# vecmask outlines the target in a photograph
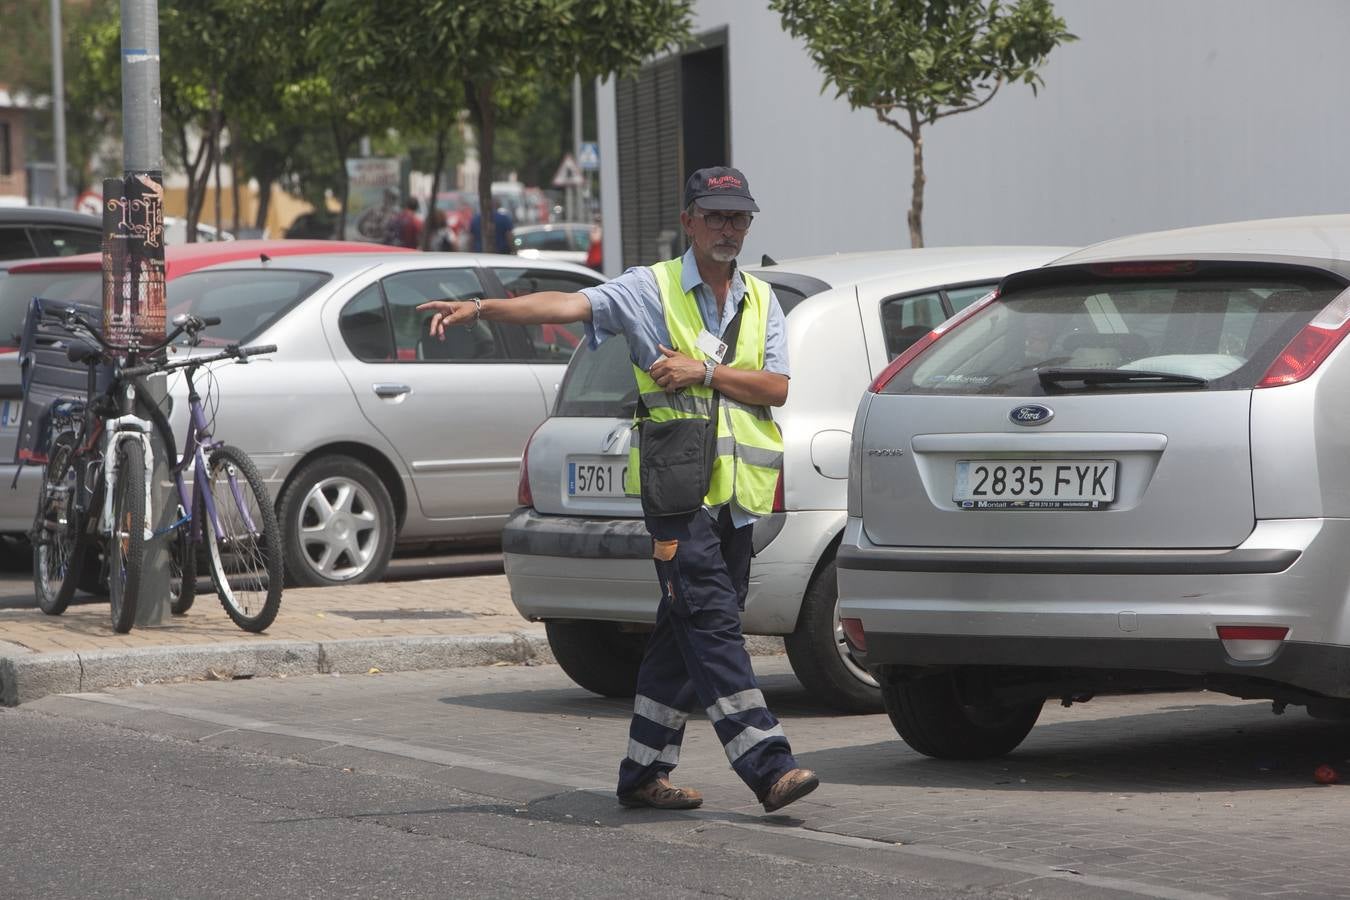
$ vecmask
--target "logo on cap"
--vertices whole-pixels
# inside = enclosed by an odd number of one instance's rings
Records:
[[[741,180],[732,175],[724,175],[708,179],[706,183],[708,189],[721,189],[729,187],[734,188],[743,188],[744,186]]]

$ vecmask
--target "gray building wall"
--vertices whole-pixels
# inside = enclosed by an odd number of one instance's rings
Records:
[[[1350,3],[1341,0],[1057,0],[1056,7],[1080,41],[1055,50],[1043,72],[1046,83],[1038,98],[1024,85],[1009,85],[985,108],[942,120],[925,131],[928,184],[924,224],[929,246],[975,243],[1085,243],[1131,232],[1237,219],[1350,210],[1350,184],[1342,174],[1350,133],[1344,98],[1350,82]],[[905,218],[910,198],[910,144],[904,136],[834,97],[802,47],[760,0],[702,0],[696,7],[696,32],[728,29],[731,163],[743,169],[763,210],[747,239],[744,260],[909,246]],[[600,88],[602,157],[613,161],[612,87]],[[618,222],[612,190],[605,190],[606,223]]]

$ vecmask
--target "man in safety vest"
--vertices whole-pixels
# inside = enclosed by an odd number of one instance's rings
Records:
[[[769,285],[737,269],[736,260],[757,208],[741,171],[717,166],[696,171],[687,182],[681,219],[690,247],[683,257],[630,270],[611,282],[576,293],[540,292],[506,300],[432,301],[418,307],[433,312],[430,334],[442,338],[447,327],[476,324],[479,319],[525,324],[585,322],[592,348],[616,333],[627,337],[641,400],[633,431],[626,492],[642,496],[662,597],[639,673],[627,753],[619,769],[618,799],[623,806],[686,809],[702,805],[700,792],[671,785],[668,775],[677,763],[687,718],[695,707],[706,711],[734,769],[770,813],[806,795],[819,785],[815,773],[797,766],[784,733],[757,686],[741,631],[740,614],[748,591],[752,522],[771,511],[782,461],[783,441],[768,409],[786,402],[789,381],[784,315]],[[693,419],[698,434],[708,434],[714,412],[716,446],[701,503],[695,485],[693,508],[675,513],[652,514],[663,506],[651,495],[671,460],[651,458],[668,447],[645,428]],[[686,487],[675,480],[661,487],[675,493]],[[646,460],[639,436],[649,434]]]

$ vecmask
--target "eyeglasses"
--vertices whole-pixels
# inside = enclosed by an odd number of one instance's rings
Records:
[[[703,219],[709,227],[715,230],[720,230],[730,223],[735,231],[747,231],[753,220],[753,216],[746,212],[738,212],[729,214],[713,212],[702,212],[694,214]]]

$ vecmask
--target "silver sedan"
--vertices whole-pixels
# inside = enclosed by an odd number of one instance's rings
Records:
[[[442,341],[427,337],[427,318],[415,308],[427,299],[513,296],[535,290],[575,291],[598,282],[595,272],[571,264],[488,255],[413,253],[332,253],[271,258],[265,255],[200,269],[170,281],[168,316],[186,313],[222,318],[199,348],[174,347],[175,354],[205,353],[224,342],[277,344],[278,353],[240,365],[218,366],[197,387],[211,395],[207,406],[218,438],[242,448],[255,460],[276,501],[284,539],[288,580],[305,585],[359,583],[380,577],[396,544],[494,543],[516,500],[517,472],[526,440],[551,407],[564,367],[581,338],[581,327],[480,325],[455,330]],[[182,434],[186,412],[186,385],[171,382],[174,432]]]

